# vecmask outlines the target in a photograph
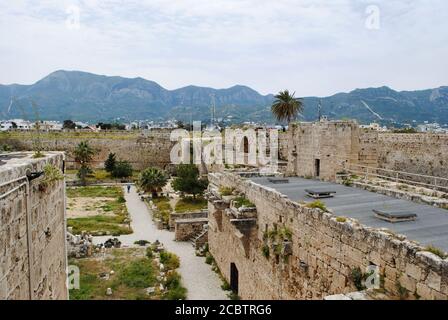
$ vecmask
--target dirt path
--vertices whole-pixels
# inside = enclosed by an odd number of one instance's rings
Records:
[[[221,281],[216,273],[211,270],[211,266],[205,263],[203,257],[196,257],[194,247],[188,242],[178,242],[174,241],[174,234],[166,230],[158,230],[151,218],[151,214],[144,202],[141,201],[133,185],[129,194],[125,191],[126,206],[132,219],[131,225],[135,233],[128,235],[123,235],[118,237],[123,245],[133,246],[135,241],[140,240],[145,240],[153,242],[156,240],[162,242],[167,250],[174,253],[179,256],[181,264],[179,270],[183,280],[184,286],[188,289],[187,299],[192,300],[197,300],[208,299],[215,300],[228,299],[226,292],[221,289]],[[94,237],[94,243],[101,243],[111,237]]]

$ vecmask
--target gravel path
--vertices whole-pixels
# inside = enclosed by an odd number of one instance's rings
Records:
[[[133,246],[135,241],[140,240],[145,240],[153,242],[157,240],[164,244],[165,248],[179,256],[180,260],[180,267],[178,270],[182,277],[183,283],[188,290],[187,299],[192,300],[200,300],[204,299],[217,300],[228,299],[226,292],[221,289],[221,281],[216,273],[211,270],[211,266],[205,263],[204,257],[196,257],[194,247],[188,242],[178,242],[174,241],[174,233],[166,230],[158,230],[151,218],[151,214],[144,202],[141,201],[133,185],[129,193],[124,189],[126,205],[132,219],[131,226],[135,233],[128,235],[123,235],[118,237],[123,245]],[[112,237],[106,236],[104,237],[94,237],[93,243],[101,243]]]

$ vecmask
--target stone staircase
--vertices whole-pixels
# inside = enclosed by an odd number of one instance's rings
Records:
[[[208,237],[208,230],[207,228],[203,228],[205,229],[198,233],[197,233],[190,238],[189,241],[195,249],[198,249],[201,245],[205,244],[208,240],[207,235]]]

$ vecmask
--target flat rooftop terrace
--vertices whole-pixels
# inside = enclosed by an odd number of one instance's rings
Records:
[[[438,208],[405,200],[395,198],[356,188],[333,183],[319,181],[293,177],[289,177],[289,183],[281,183],[276,184],[269,182],[266,177],[255,177],[249,179],[254,182],[274,189],[290,198],[291,200],[299,202],[304,201],[309,202],[315,200],[306,195],[305,189],[326,190],[336,191],[334,198],[320,199],[325,204],[327,208],[332,210],[335,215],[357,219],[360,223],[370,227],[379,228],[386,228],[396,233],[406,235],[409,240],[417,241],[425,246],[432,245],[448,252],[448,210]],[[373,212],[374,209],[385,211],[407,211],[417,214],[417,220],[411,221],[392,223],[376,218]]]

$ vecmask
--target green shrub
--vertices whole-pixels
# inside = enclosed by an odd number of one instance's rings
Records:
[[[62,173],[60,169],[53,165],[49,164],[46,164],[44,168],[44,177],[41,182],[39,186],[40,190],[45,190],[54,183],[56,182],[64,179],[64,175]]]
[[[213,256],[209,253],[207,253],[205,261],[206,263],[211,265],[212,263],[213,265],[214,260]]]
[[[133,172],[133,169],[131,165],[128,161],[120,161],[115,164],[115,166],[112,172],[111,173],[112,177],[117,178],[126,178],[132,176]]]
[[[219,193],[223,196],[229,196],[233,194],[234,188],[226,187],[220,187],[219,189]]]
[[[150,242],[146,240],[138,240],[134,242],[135,245],[144,246]]]
[[[265,244],[266,245],[263,245],[262,249],[262,253],[265,258],[269,258],[270,255],[270,251],[269,246]]]
[[[250,208],[252,208],[256,206],[246,198],[244,197],[238,197],[234,200],[234,204],[235,208],[245,207]]]
[[[105,162],[104,165],[105,170],[110,173],[112,173],[114,170],[117,162],[116,159],[116,154],[114,153],[109,153],[108,157]]]
[[[171,270],[177,269],[180,265],[180,263],[179,258],[175,254],[165,251],[161,251],[160,254],[160,262],[164,265],[166,269]]]
[[[126,201],[124,197],[123,196],[119,196],[117,200],[118,203],[125,203]]]
[[[325,205],[322,201],[318,200],[316,200],[312,202],[306,204],[306,207],[311,208],[317,208],[325,212],[327,212],[328,211]]]
[[[186,299],[186,294],[187,290],[183,287],[181,283],[181,279],[180,275],[176,272],[170,272],[167,276],[167,281],[166,279],[165,285],[168,290],[164,295],[163,298],[167,300],[182,300]]]
[[[232,291],[232,292],[228,294],[229,299],[232,300],[238,300],[242,299],[238,296],[238,294]]]
[[[146,257],[150,259],[152,259],[154,255],[153,253],[153,249],[151,247],[147,247],[146,250]]]
[[[360,291],[365,289],[365,287],[364,282],[367,277],[366,274],[363,273],[359,267],[356,267],[351,270],[350,278],[357,289],[358,290]]]
[[[337,217],[336,220],[338,222],[343,223],[347,221],[348,220],[344,217]]]
[[[286,240],[284,239],[291,240],[292,238],[292,234],[291,230],[286,227],[282,227],[278,232],[279,237],[282,238],[279,240]]]
[[[229,291],[231,288],[230,284],[223,278],[222,277],[222,282],[223,282],[221,286],[222,290],[227,291]]]
[[[438,256],[443,259],[447,257],[447,255],[444,251],[439,248],[436,247],[432,245],[430,245],[426,247],[425,250],[430,252]]]

